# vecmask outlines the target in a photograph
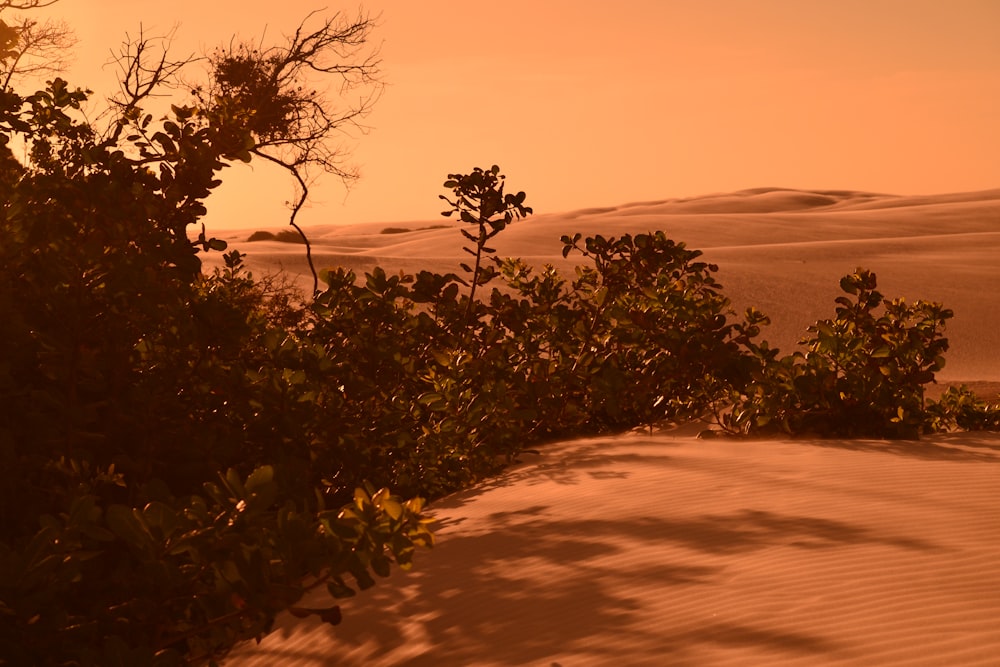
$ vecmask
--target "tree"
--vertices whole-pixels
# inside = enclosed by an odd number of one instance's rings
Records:
[[[195,94],[202,104],[215,110],[212,121],[224,126],[237,119],[253,141],[246,148],[249,153],[279,166],[294,177],[297,188],[288,223],[302,235],[314,281],[314,295],[318,288],[318,277],[311,260],[311,249],[308,239],[296,222],[296,216],[308,199],[311,175],[315,169],[337,176],[347,183],[358,177],[357,171],[345,164],[343,150],[330,139],[348,126],[360,128],[360,121],[371,111],[381,92],[378,52],[364,52],[374,21],[366,14],[351,18],[339,13],[323,20],[317,28],[306,28],[313,11],[283,45],[267,46],[238,41],[209,55],[212,77],[207,89],[195,88]],[[354,104],[339,106],[331,103],[328,91],[312,87],[315,74],[339,81],[339,95],[358,90],[362,92]]]
[[[76,44],[73,34],[65,22],[49,20],[42,22],[25,17],[14,17],[10,23],[0,18],[0,88],[7,89],[15,77],[39,77],[60,72],[66,67],[69,50]],[[22,11],[46,7],[53,4],[58,0],[0,0],[0,16],[6,10]]]
[[[57,73],[65,69],[67,62],[67,55],[75,42],[72,31],[65,22],[49,20],[42,22],[21,16],[9,24],[0,19],[0,57],[3,61],[3,77],[0,81],[0,87],[7,88],[15,77],[40,77]],[[5,7],[0,6],[0,12]]]
[[[111,103],[103,128],[89,121],[80,110],[90,94],[57,76],[30,94],[15,89],[22,76],[5,76],[0,92],[0,360],[0,664],[181,664],[224,654],[235,642],[267,633],[278,610],[294,607],[310,585],[326,585],[333,596],[353,594],[352,586],[367,588],[394,563],[408,568],[414,547],[431,543],[418,500],[406,501],[346,477],[333,484],[310,456],[315,435],[295,428],[298,412],[314,412],[326,389],[301,386],[302,366],[323,367],[322,353],[302,341],[303,313],[277,308],[243,272],[239,253],[228,253],[225,272],[204,277],[197,253],[225,250],[225,243],[202,234],[191,242],[222,168],[289,147],[303,150],[286,159],[297,176],[326,150],[338,126],[334,121],[312,126],[301,119],[324,108],[325,100],[292,89],[265,125],[238,93],[242,75],[221,67],[211,75],[232,82],[230,92],[178,101],[159,119],[144,108],[194,61],[172,60],[159,42],[142,36],[123,47],[121,91]],[[0,34],[0,64],[8,74],[27,59],[26,32],[4,24]],[[312,42],[295,52],[302,66],[337,74],[322,62],[334,42]],[[339,609],[295,609],[335,623]],[[42,2],[3,2],[0,9],[25,9]]]
[[[363,130],[362,119],[370,113],[382,90],[377,50],[366,46],[376,22],[364,13],[352,17],[339,12],[328,18],[312,11],[282,44],[268,45],[235,40],[207,55],[208,81],[191,83],[184,75],[199,58],[189,56],[174,60],[168,53],[172,35],[154,38],[140,31],[136,38],[126,38],[118,55],[121,91],[111,99],[112,120],[105,139],[108,146],[120,140],[124,130],[142,136],[152,118],[141,110],[148,99],[184,82],[193,98],[172,122],[195,122],[210,135],[213,146],[224,160],[250,162],[253,156],[279,166],[293,176],[295,192],[290,207],[289,223],[303,238],[316,292],[319,280],[312,261],[310,241],[297,222],[297,215],[309,199],[309,187],[320,172],[338,177],[347,185],[359,176],[347,162],[347,152],[339,140],[352,129]],[[143,159],[149,163],[157,162],[157,153],[169,163],[170,152],[165,145],[148,142]]]

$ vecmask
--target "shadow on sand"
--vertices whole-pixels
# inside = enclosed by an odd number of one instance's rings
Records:
[[[344,623],[336,628],[287,618],[280,619],[277,634],[293,635],[291,643],[257,648],[255,665],[294,661],[298,666],[340,664],[438,665],[442,664],[551,665],[563,655],[585,656],[592,664],[619,664],[625,650],[630,664],[696,665],[706,650],[739,648],[780,660],[826,657],[853,650],[823,633],[797,632],[763,616],[671,617],[671,600],[693,597],[725,600],[736,565],[749,555],[779,549],[796,561],[839,557],[837,549],[880,547],[899,554],[936,554],[946,547],[899,533],[865,527],[864,517],[832,519],[753,503],[726,511],[648,515],[599,511],[601,498],[583,494],[594,480],[628,489],[639,469],[688,467],[699,446],[693,442],[631,436],[626,439],[596,439],[545,448],[491,481],[435,502],[433,510],[443,516],[441,541],[431,554],[420,554],[414,572],[394,575],[357,598],[343,602]],[[1000,439],[996,434],[963,434],[924,442],[854,441],[802,441],[802,446],[850,449],[935,460],[996,462]],[[532,498],[532,487],[543,484],[575,487],[566,503],[555,504],[551,488]],[[481,502],[470,512],[465,507],[494,490],[515,501],[481,498],[498,510],[484,514]]]
[[[977,433],[957,433],[926,436],[924,440],[870,440],[810,439],[800,441],[810,446],[834,448],[856,451],[884,453],[924,460],[936,461],[975,462],[981,463],[1000,462],[1000,433],[979,432]]]
[[[880,544],[906,550],[934,550],[936,546],[918,540],[882,535],[844,522],[752,510],[687,519],[635,518],[620,521],[551,519],[546,505],[534,505],[518,510],[493,513],[487,519],[490,531],[476,535],[451,534],[414,572],[367,591],[361,607],[345,606],[345,623],[337,628],[313,628],[325,637],[326,653],[316,660],[330,660],[329,649],[339,646],[346,650],[367,644],[373,652],[365,659],[378,662],[403,649],[413,636],[412,624],[419,625],[419,637],[432,652],[396,661],[397,665],[542,664],[561,653],[581,651],[602,664],[612,664],[626,645],[633,664],[684,664],[684,655],[696,645],[744,646],[790,656],[830,654],[840,648],[825,637],[789,632],[760,623],[711,622],[692,629],[659,622],[635,595],[636,586],[656,588],[667,599],[683,588],[723,586],[727,583],[724,559],[698,557],[705,565],[691,565],[659,557],[647,561],[635,554],[676,553],[676,547],[714,556],[732,556],[780,546],[816,550],[852,545]],[[283,652],[268,655],[291,657]]]

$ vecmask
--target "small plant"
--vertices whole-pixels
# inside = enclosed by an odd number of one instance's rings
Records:
[[[962,385],[958,387],[949,387],[938,402],[931,403],[927,411],[936,419],[932,430],[943,431],[958,429],[969,431],[1000,431],[1000,394],[992,402],[978,397],[968,386]]]
[[[726,394],[728,386],[736,381],[746,362],[739,343],[758,333],[758,321],[730,322],[730,302],[713,276],[719,267],[700,260],[702,253],[672,240],[661,232],[606,238],[600,235],[582,240],[580,235],[563,237],[563,256],[577,250],[595,264],[581,269],[573,285],[578,321],[573,331],[578,345],[568,371],[585,377],[591,396],[591,409],[613,427],[696,417]]]
[[[756,347],[759,365],[729,414],[722,419],[726,430],[747,435],[774,432],[842,437],[916,438],[931,419],[924,406],[924,387],[945,364],[943,354],[948,348],[948,339],[942,336],[945,323],[954,313],[937,303],[918,301],[912,305],[899,298],[887,301],[877,289],[876,275],[860,268],[855,273],[844,277],[839,284],[847,296],[837,297],[836,318],[819,321],[808,328],[809,335],[800,342],[808,349],[779,359],[772,349]]]
[[[452,209],[442,212],[442,216],[449,217],[457,212],[461,221],[477,227],[476,233],[461,229],[462,234],[474,244],[474,249],[467,246],[463,250],[475,258],[474,268],[463,263],[462,268],[473,275],[466,314],[467,322],[471,314],[477,287],[490,281],[496,274],[495,267],[483,267],[483,255],[493,254],[495,250],[486,246],[487,242],[505,229],[512,222],[532,213],[532,208],[524,206],[525,193],[504,194],[505,178],[497,164],[488,169],[476,168],[469,174],[449,174],[443,186],[452,190],[453,194],[451,198],[445,195],[438,196],[450,205]]]

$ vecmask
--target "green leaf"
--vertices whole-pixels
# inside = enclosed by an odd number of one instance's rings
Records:
[[[151,138],[152,141],[160,144],[164,151],[169,154],[176,153],[176,146],[173,140],[168,135],[163,132],[156,132]]]
[[[118,504],[110,505],[105,514],[105,520],[110,530],[127,544],[135,550],[143,554],[150,555],[154,548],[154,540],[138,514],[133,508]]]
[[[433,350],[431,354],[438,365],[444,368],[448,368],[452,366],[453,359],[451,355],[441,351]]]
[[[274,476],[274,468],[270,465],[265,465],[257,468],[250,474],[246,481],[245,486],[247,493],[253,493],[258,491],[263,486],[272,484]]]
[[[247,495],[238,471],[233,468],[229,468],[223,478],[228,488],[233,494],[237,500],[245,499]]]
[[[391,497],[387,497],[382,500],[380,504],[382,510],[394,520],[398,520],[402,518],[403,514],[403,506],[399,501]]]
[[[849,275],[840,279],[840,286],[843,292],[854,295],[858,294],[858,288],[857,277]]]
[[[371,507],[372,502],[371,497],[367,491],[360,487],[356,487],[354,494],[354,506],[363,511]],[[350,507],[345,509],[351,509]]]
[[[165,539],[170,537],[178,527],[179,523],[179,518],[176,511],[172,507],[162,502],[154,501],[147,504],[143,509],[143,514],[144,520],[149,527],[157,529],[161,538]]]
[[[432,392],[428,392],[419,396],[417,400],[420,404],[430,407],[430,406],[443,403],[445,399],[440,393]]]
[[[371,576],[365,568],[356,568],[351,572],[357,582],[358,585],[361,590],[366,590],[374,586],[376,582]]]
[[[245,485],[248,503],[248,511],[259,511],[267,509],[275,502],[278,492],[278,487],[273,478],[273,466],[265,465],[254,470],[248,478]]]

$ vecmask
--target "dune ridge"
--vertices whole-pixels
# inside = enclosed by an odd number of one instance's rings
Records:
[[[1000,381],[1000,316],[996,295],[1000,293],[1000,190],[935,195],[903,196],[843,190],[796,190],[767,187],[735,192],[537,215],[513,224],[491,242],[501,257],[520,257],[534,266],[550,264],[568,272],[582,259],[576,255],[562,258],[560,237],[568,233],[616,235],[663,230],[671,237],[705,253],[706,259],[719,265],[718,277],[737,312],[754,305],[772,317],[772,324],[762,336],[785,352],[791,351],[810,323],[832,314],[839,278],[861,266],[875,271],[886,296],[939,301],[956,312],[947,332],[952,344],[941,379],[948,382]],[[380,233],[388,224],[322,225],[307,228],[317,267],[345,266],[361,274],[378,265],[389,271],[460,271],[459,263],[466,260],[458,222],[443,220],[393,224],[413,231],[389,234]],[[247,243],[251,230],[229,230],[216,234],[247,254],[248,265],[257,272],[283,270],[306,290],[312,287],[302,245],[267,241]],[[217,254],[206,256],[206,266],[218,266],[222,260]]]

